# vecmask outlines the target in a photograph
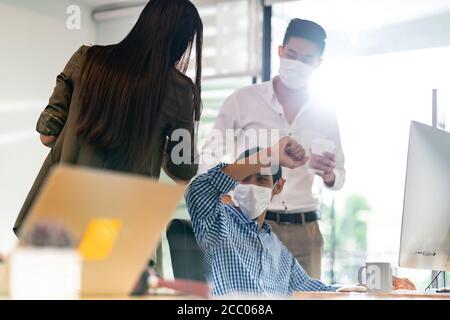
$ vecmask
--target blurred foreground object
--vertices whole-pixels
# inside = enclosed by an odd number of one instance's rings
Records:
[[[8,265],[6,259],[3,255],[0,254],[0,297],[8,295],[9,280],[9,276]]]
[[[194,296],[206,299],[210,297],[210,287],[208,283],[200,281],[180,280],[176,279],[172,281],[165,280],[157,276],[153,270],[149,269],[146,273],[147,277],[148,293],[153,294],[163,293],[166,294],[171,291],[173,294],[186,295]]]
[[[51,223],[41,223],[34,226],[29,233],[25,234],[21,241],[25,246],[30,247],[41,247],[64,248],[71,248],[74,246],[73,242],[68,234],[65,229],[57,224]]]
[[[38,223],[30,229],[30,231],[22,237],[19,245],[11,256],[10,267],[10,290],[11,298],[16,299],[79,299],[81,283],[81,258],[75,248],[70,236],[64,228],[54,223]]]

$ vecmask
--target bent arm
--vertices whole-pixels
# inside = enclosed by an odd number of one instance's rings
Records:
[[[36,129],[41,135],[41,142],[47,146],[51,146],[59,135],[67,119],[73,92],[73,73],[81,66],[81,58],[88,47],[82,46],[72,56],[61,73],[57,76],[56,83],[48,104],[42,113],[36,125]]]

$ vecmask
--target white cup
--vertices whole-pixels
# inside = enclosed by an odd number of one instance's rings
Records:
[[[384,262],[368,262],[358,270],[358,280],[361,285],[367,287],[368,291],[387,293],[390,293],[392,289],[392,280],[393,278],[392,273],[392,269],[390,263]],[[362,279],[365,278],[365,280]]]
[[[11,255],[10,262],[10,295],[12,299],[17,299],[21,300],[25,299],[78,299],[80,295],[81,279],[81,258],[76,250],[70,249],[46,248],[19,248]]]
[[[320,138],[315,138],[312,140],[311,147],[311,153],[312,155],[316,155],[323,156],[324,153],[334,153],[336,147],[334,141],[326,139]],[[310,167],[309,166],[308,171],[311,174],[316,174],[317,170]]]
[[[0,297],[3,296],[7,296],[8,294],[9,281],[8,266],[6,262],[2,263],[0,263]]]

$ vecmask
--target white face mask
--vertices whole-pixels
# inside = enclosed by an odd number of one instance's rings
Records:
[[[263,187],[252,184],[238,184],[234,190],[233,197],[234,198],[244,214],[251,220],[253,220],[260,216],[268,207],[272,197],[272,188]]]
[[[280,61],[279,75],[282,82],[286,87],[293,90],[298,89],[305,87],[308,83],[311,75],[314,70],[314,68],[302,62],[297,60],[287,59],[281,58]]]

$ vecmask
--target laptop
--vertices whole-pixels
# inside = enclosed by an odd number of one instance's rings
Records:
[[[164,231],[184,193],[185,186],[160,183],[153,179],[140,176],[107,171],[62,165],[52,170],[42,190],[38,196],[21,230],[21,236],[26,235],[36,224],[49,223],[60,225],[70,235],[82,259],[81,295],[127,295],[131,293],[159,244],[162,232]],[[19,247],[25,245],[19,242]]]

